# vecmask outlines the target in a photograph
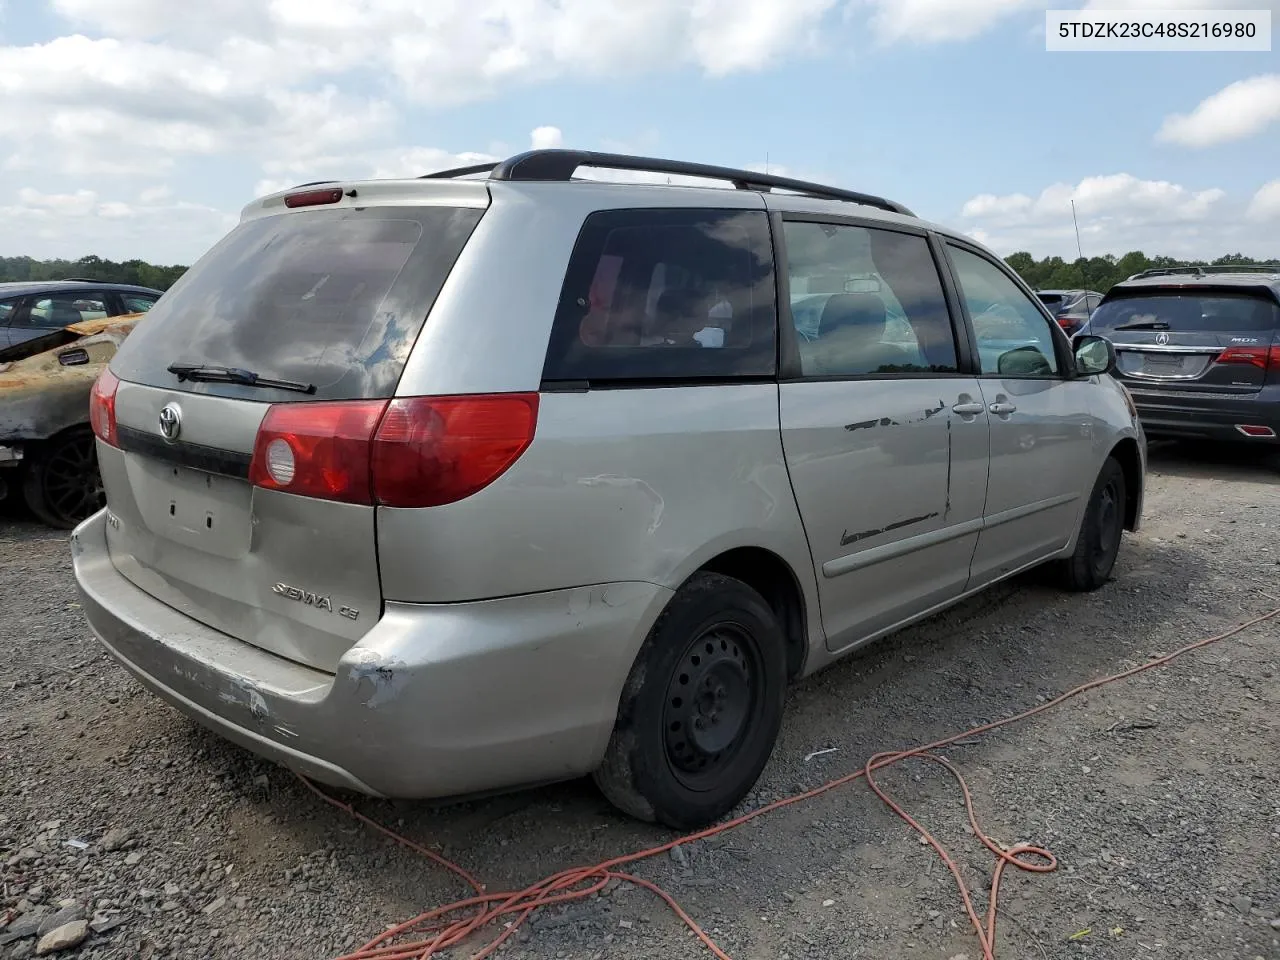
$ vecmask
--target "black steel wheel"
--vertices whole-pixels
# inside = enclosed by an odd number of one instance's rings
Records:
[[[698,573],[679,590],[648,635],[629,676],[605,758],[594,778],[607,798],[625,813],[685,830],[711,823],[737,805],[756,782],[773,748],[780,727],[786,678],[784,634],[772,609],[756,591],[739,580],[716,574]]]
[[[753,639],[734,624],[720,624],[692,640],[679,660],[668,687],[663,720],[667,761],[678,780],[691,790],[713,789],[718,776],[733,760],[743,741],[742,735],[760,709],[761,677]]]
[[[1095,590],[1109,580],[1118,556],[1124,528],[1127,494],[1123,469],[1114,458],[1107,458],[1096,481],[1082,521],[1074,553],[1059,564],[1060,581],[1067,589],[1080,592]]]
[[[94,436],[88,428],[74,428],[60,434],[38,447],[26,466],[24,493],[28,507],[41,520],[52,527],[70,529],[104,506],[105,498],[97,460]]]

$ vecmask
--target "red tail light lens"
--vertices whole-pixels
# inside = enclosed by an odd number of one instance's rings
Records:
[[[405,507],[435,506],[459,501],[488,486],[515,463],[534,439],[539,398],[537,394],[503,394],[454,397],[396,399],[390,404],[375,437],[373,448],[374,493],[378,504]]]
[[[435,506],[462,500],[489,485],[514,464],[533,440],[538,408],[537,393],[342,402],[303,402],[271,406],[256,437],[249,479],[256,486],[303,496],[354,503],[407,507]]]
[[[387,400],[348,402],[309,402],[271,405],[259,429],[250,469],[250,482],[259,487],[310,497],[354,503],[372,504],[372,482],[370,467],[372,437],[387,405]]]
[[[1231,347],[1224,350],[1217,359],[1217,363],[1234,364],[1246,364],[1258,367],[1260,369],[1266,369],[1268,362],[1268,348],[1260,346]]]
[[[1073,321],[1071,317],[1067,315],[1058,315],[1056,319],[1059,325],[1065,329],[1069,329],[1073,325]]]
[[[95,381],[90,391],[90,420],[91,428],[97,438],[112,446],[118,446],[117,428],[115,408],[115,402],[119,381],[108,369],[104,369]]]

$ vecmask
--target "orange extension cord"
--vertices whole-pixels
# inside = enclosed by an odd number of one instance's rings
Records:
[[[981,945],[983,960],[995,960],[996,922],[1000,881],[1006,866],[1036,873],[1055,871],[1058,862],[1048,850],[1024,844],[1006,850],[984,833],[975,814],[969,788],[960,772],[944,758],[931,753],[955,742],[1014,724],[1047,711],[1086,692],[1165,665],[1190,652],[1228,638],[1280,615],[1280,607],[1228,630],[1122,672],[1085,683],[1049,701],[1011,717],[985,724],[921,747],[875,754],[861,769],[816,788],[757,809],[729,821],[655,847],[611,859],[595,865],[565,869],[517,892],[488,893],[474,876],[449,860],[402,836],[325,793],[303,777],[303,782],[321,799],[452,872],[470,885],[477,895],[429,911],[384,931],[362,948],[338,960],[422,960],[463,942],[482,928],[499,921],[506,922],[502,932],[471,957],[476,960],[491,956],[538,908],[589,898],[612,880],[626,881],[648,889],[662,899],[718,960],[732,960],[666,891],[649,881],[620,871],[620,867],[667,852],[677,845],[721,834],[766,814],[821,795],[860,778],[938,854],[953,875],[966,912]],[[973,833],[996,858],[984,923],[955,861],[943,846],[880,787],[873,774],[909,758],[927,759],[946,768],[958,780]],[[415,935],[413,942],[391,943],[403,935]]]

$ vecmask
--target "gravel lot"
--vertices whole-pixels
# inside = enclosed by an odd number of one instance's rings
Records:
[[[85,917],[95,929],[69,956],[100,958],[221,957],[331,958],[358,946],[387,925],[468,893],[456,879],[320,802],[287,773],[210,736],[143,691],[101,651],[79,618],[65,537],[10,513],[0,519],[0,850],[0,959],[32,956],[37,941],[20,930]],[[1062,863],[1052,875],[1005,873],[1000,932],[1001,958],[1280,958],[1280,619],[1021,724],[947,750],[971,783],[978,813],[992,837],[1047,845]],[[1126,539],[1115,582],[1091,597],[1068,597],[1025,577],[871,648],[793,689],[777,754],[748,804],[757,806],[856,769],[872,753],[934,739],[1026,708],[1084,681],[1129,667],[1280,605],[1280,474],[1240,459],[1154,449],[1144,531]],[[734,958],[981,958],[951,879],[935,855],[860,782],[633,868],[672,892]],[[671,835],[615,816],[587,783],[578,783],[444,808],[358,801],[359,809],[452,857],[495,889],[519,888],[551,872],[667,841]],[[539,914],[501,953],[519,958],[676,958],[708,955],[654,895],[624,884],[597,898]],[[955,783],[938,767],[913,762],[883,773],[882,783],[956,854],[984,910],[991,858],[966,830]]]

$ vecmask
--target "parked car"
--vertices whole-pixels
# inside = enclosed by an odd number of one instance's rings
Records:
[[[1116,376],[1127,386],[1137,406],[1148,435],[1154,438],[1215,441],[1255,445],[1275,455],[1280,447],[1280,265],[1234,265],[1230,267],[1165,268],[1146,271],[1112,287],[1087,327],[1088,332],[1112,340],[1118,355]]]
[[[74,279],[75,280],[0,283],[0,350],[86,321],[147,312],[161,296],[161,291],[141,286]]]
[[[183,276],[118,352],[93,389],[92,415],[108,505],[73,534],[75,572],[89,625],[143,684],[224,737],[324,783],[391,798],[452,797],[591,774],[622,811],[683,829],[717,819],[740,801],[758,778],[779,733],[786,684],[887,633],[1037,564],[1052,563],[1066,589],[1094,590],[1110,577],[1123,532],[1140,524],[1146,446],[1104,338],[1067,339],[1030,290],[990,251],[883,198],[758,173],[662,160],[551,150],[415,180],[312,184],[249,204],[238,226]],[[730,180],[738,189],[575,180],[583,165]],[[789,288],[832,273],[846,277],[799,335]],[[1014,346],[988,350],[987,323]],[[897,313],[911,335],[888,328]]]
[[[33,514],[50,526],[68,530],[103,507],[104,501],[97,465],[96,447],[89,423],[89,396],[92,385],[118,347],[143,315],[137,314],[84,321],[0,351],[0,498],[19,491]]]
[[[1076,289],[1074,290],[1038,290],[1037,295],[1053,315],[1059,324],[1069,336],[1079,332],[1103,298],[1103,294],[1090,290]]]

